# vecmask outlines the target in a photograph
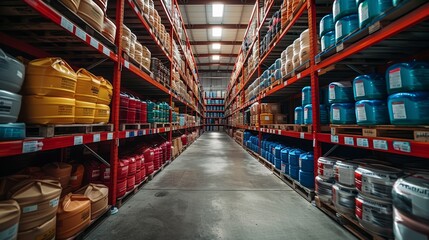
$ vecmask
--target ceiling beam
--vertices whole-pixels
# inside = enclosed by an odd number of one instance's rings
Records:
[[[200,63],[196,65],[198,66],[233,66],[236,64],[234,63],[224,63],[221,62],[217,63]]]
[[[246,24],[224,24],[220,25],[216,24],[188,24],[184,26],[187,30],[194,29],[206,29],[214,27],[220,27],[224,29],[246,29],[248,25]]]
[[[214,55],[219,55],[221,57],[230,57],[234,58],[237,57],[237,54],[227,54],[211,53],[207,53],[205,54],[194,54],[194,57],[202,58],[205,57],[210,57]]]
[[[254,0],[218,0],[220,1],[216,1],[216,3],[222,3],[226,5],[255,5],[256,1]],[[213,4],[213,0],[178,0],[178,4],[195,5],[200,5]]]
[[[240,41],[191,41],[190,44],[193,45],[211,45],[213,43],[220,43],[222,45],[240,45],[243,43]]]

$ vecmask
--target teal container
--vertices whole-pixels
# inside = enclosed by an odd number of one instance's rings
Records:
[[[7,123],[5,124],[0,124],[0,141],[11,140],[17,140],[24,139],[26,136],[26,128],[24,123]]]
[[[408,93],[398,93],[388,96],[388,108],[390,120],[391,124],[396,125],[425,125],[429,124],[429,92],[412,92]]]
[[[335,26],[335,39],[336,43],[337,43],[345,37],[347,36],[359,28],[359,22],[357,13],[352,15],[346,16],[336,21]]]
[[[356,0],[335,0],[333,4],[333,18],[334,22],[335,22],[344,17],[349,15],[356,14],[358,13],[358,9],[357,7]]]
[[[322,36],[331,31],[334,31],[335,27],[334,21],[333,19],[333,15],[331,14],[327,14],[329,15],[325,15],[321,20],[319,26],[319,35]]]
[[[353,82],[353,91],[354,99],[357,101],[361,100],[384,99],[387,97],[386,87],[386,83],[385,79],[381,76],[376,74],[371,74],[369,75],[361,75],[356,77]]]
[[[358,7],[360,3],[366,1],[364,0],[356,0],[356,4]]]
[[[312,124],[312,104],[309,104],[304,107],[303,120],[304,124]],[[325,105],[320,105],[320,112],[319,110],[320,118],[320,123],[323,124],[328,124],[329,122],[329,115],[327,109]]]
[[[262,77],[261,75],[262,79],[267,79],[268,78],[270,73],[269,72],[268,70],[265,70],[262,75]]]
[[[365,26],[372,21],[372,20],[380,15],[392,7],[393,7],[393,3],[392,0],[366,0],[359,3],[358,10],[359,21],[359,25],[361,28]]]
[[[327,49],[331,47],[332,46],[334,46],[335,42],[335,31],[331,31],[329,32],[328,32],[321,37],[321,50],[322,52]]]
[[[147,111],[148,113],[153,111],[156,105],[155,103],[151,101],[147,101]]]
[[[274,73],[274,72],[276,69],[275,64],[273,64],[268,68],[268,72],[269,76],[270,74]]]
[[[279,69],[277,69],[274,74],[275,76],[275,80],[279,80],[282,79],[282,71]]]
[[[413,62],[408,62],[395,64],[389,67],[386,72],[386,77],[387,93],[391,94],[399,92],[427,91],[429,90],[429,63],[427,62],[411,61]]]
[[[303,124],[304,121],[303,116],[303,108],[300,106],[299,106],[295,108],[294,115],[294,123],[297,124]]]
[[[329,84],[329,103],[347,103],[354,102],[353,92],[353,88],[351,84],[348,82],[333,82]]]
[[[389,124],[388,110],[386,100],[361,100],[355,103],[355,107],[356,121],[358,125],[376,125]]]
[[[308,104],[311,104],[311,86],[307,86],[302,89],[302,106],[304,106]]]
[[[275,62],[275,68],[276,70],[280,70],[282,65],[282,63],[281,58],[278,58]]]
[[[331,105],[330,114],[330,120],[332,124],[356,124],[355,108],[355,104],[353,103],[335,103]]]

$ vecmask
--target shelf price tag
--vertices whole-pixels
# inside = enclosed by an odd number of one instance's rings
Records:
[[[107,140],[112,140],[113,138],[113,133],[108,133],[107,136]]]
[[[374,149],[388,150],[388,145],[386,140],[373,140]]]
[[[79,145],[83,144],[83,136],[74,136],[74,145]]]
[[[353,137],[344,137],[344,141],[346,145],[349,145],[354,146],[354,141]]]
[[[143,135],[146,135],[146,130],[143,130]]]
[[[86,41],[86,38],[87,34],[81,29],[77,27],[76,28],[75,35],[84,41]]]
[[[103,54],[105,54],[105,55],[110,57],[110,49],[109,49],[105,46],[103,44]]]
[[[126,60],[124,60],[124,66],[129,69],[130,65],[130,63]]]
[[[125,137],[128,138],[130,137],[130,132],[126,132],[126,133]]]
[[[297,75],[297,79],[300,79],[301,77],[301,73],[298,73]]]
[[[367,148],[369,147],[369,143],[367,138],[357,138],[357,146],[359,147],[363,147]]]
[[[304,132],[300,132],[300,138],[303,139],[305,138],[305,133]]]
[[[340,44],[336,47],[336,52],[339,52],[343,50],[344,48],[344,44],[342,43]]]
[[[134,131],[133,134],[133,136],[138,136],[138,131]]]
[[[393,143],[393,148],[398,151],[405,152],[409,152],[407,153],[411,152],[411,146],[409,142],[395,141]]]
[[[336,135],[331,135],[331,142],[335,143],[339,143],[339,137]]]
[[[99,142],[100,140],[100,134],[94,134],[93,137],[93,142]]]
[[[284,81],[283,85],[286,86],[288,85],[288,81]]]
[[[95,48],[98,49],[99,43],[99,42],[92,37],[90,37],[90,45]]]
[[[43,143],[38,144],[40,143],[37,141],[25,141],[27,142],[23,142],[22,151],[22,153],[27,153],[34,152],[42,150],[43,144]]]
[[[282,131],[280,130],[278,130],[278,135],[282,135]]]
[[[73,33],[73,29],[74,27],[73,23],[72,23],[67,19],[65,17],[61,17],[61,20],[60,25],[67,30],[72,33]]]

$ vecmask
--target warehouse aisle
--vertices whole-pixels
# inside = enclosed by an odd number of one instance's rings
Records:
[[[101,225],[88,235],[87,239],[193,239],[256,239],[260,240],[265,239],[354,239],[353,236],[301,197],[252,157],[224,133],[208,132],[202,136],[168,167],[145,186],[120,209],[118,214],[108,217]]]

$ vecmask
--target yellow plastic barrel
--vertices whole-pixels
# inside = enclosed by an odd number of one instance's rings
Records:
[[[99,92],[97,104],[102,104],[109,105],[111,101],[113,93],[113,88],[110,82],[104,79],[103,77],[99,76],[98,78],[100,81],[100,90]]]
[[[92,103],[96,103],[98,101],[98,97],[100,89],[100,85],[101,83],[99,79],[94,75],[85,69],[82,68],[77,71],[77,83],[75,97],[76,100],[88,102]]]
[[[28,123],[37,124],[69,124],[74,123],[75,119],[75,100],[70,98],[52,97],[31,95],[29,96],[23,96],[23,102],[20,117],[21,121]]]
[[[37,59],[30,62],[27,67],[26,76],[23,87],[24,94],[29,95],[53,96],[60,97],[68,97],[73,98],[76,90],[77,76],[73,69],[63,60],[60,58],[43,58],[41,59]]]
[[[85,228],[90,224],[91,216],[91,203],[89,198],[83,195],[79,194],[68,194],[62,199],[61,199],[57,214],[57,220],[56,239],[67,239],[75,235],[81,231]]]
[[[96,110],[95,114],[94,123],[108,123],[110,118],[110,108],[108,105],[100,104],[96,104]]]
[[[47,164],[43,167],[43,171],[44,171],[46,175],[59,179],[60,185],[61,183],[62,188],[66,188],[69,184],[70,178],[71,177],[72,165],[62,162],[53,162]]]
[[[94,103],[89,102],[81,101],[76,100],[75,117],[75,123],[80,123],[89,124],[94,123],[95,112],[96,108],[96,104]]]
[[[76,192],[78,194],[82,194],[89,198],[91,202],[91,219],[95,219],[102,215],[106,210],[108,207],[108,187],[102,184],[98,184],[90,183],[90,184],[84,187]]]

